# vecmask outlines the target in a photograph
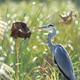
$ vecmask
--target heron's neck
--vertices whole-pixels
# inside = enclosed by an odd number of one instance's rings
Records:
[[[52,44],[51,38],[56,35],[56,28],[53,28],[52,32],[48,34],[47,42],[49,47],[53,45],[55,44]]]

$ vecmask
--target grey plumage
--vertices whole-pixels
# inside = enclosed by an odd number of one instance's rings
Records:
[[[67,52],[62,45],[58,44],[52,44],[51,39],[52,37],[56,35],[56,28],[52,25],[51,24],[46,26],[40,27],[39,28],[47,30],[52,30],[52,32],[48,34],[48,36],[47,40],[48,46],[53,55],[55,60],[54,60],[60,70],[66,79],[67,80],[76,80],[74,73],[72,62]]]

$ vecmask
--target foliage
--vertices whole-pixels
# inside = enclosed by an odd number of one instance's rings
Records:
[[[72,23],[69,25],[62,24],[58,24],[58,20],[59,22],[61,19],[59,16],[59,14],[65,14],[69,12],[73,9],[73,14],[79,14],[77,7],[70,1],[62,2],[61,3],[57,1],[53,0],[55,1],[48,1],[48,3],[42,2],[44,3],[41,3],[37,1],[36,2],[32,1],[28,2],[28,3],[24,1],[16,3],[9,1],[7,1],[3,4],[1,4],[0,11],[0,16],[3,18],[1,19],[7,23],[7,24],[6,28],[4,32],[4,35],[2,35],[3,39],[0,40],[1,49],[0,50],[0,56],[6,57],[4,62],[9,65],[10,65],[15,71],[17,63],[16,65],[15,44],[15,39],[10,36],[11,32],[12,23],[16,21],[21,21],[25,22],[32,32],[31,38],[25,40],[19,39],[19,57],[20,73],[19,71],[20,80],[62,80],[63,76],[62,75],[56,66],[51,66],[49,62],[45,59],[45,55],[47,55],[51,57],[53,59],[51,52],[49,51],[47,46],[46,44],[46,40],[47,36],[43,33],[48,33],[40,30],[37,30],[37,27],[42,26],[48,24],[53,24],[56,26],[57,30],[57,35],[52,39],[53,43],[58,44],[62,44],[66,49],[70,56],[72,60],[76,76],[77,80],[79,80],[80,68],[79,58],[80,54],[80,42],[79,44],[80,38],[80,20],[78,17],[73,19]],[[15,76],[12,74],[13,79],[15,80]]]

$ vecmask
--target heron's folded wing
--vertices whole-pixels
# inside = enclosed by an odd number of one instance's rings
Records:
[[[59,67],[65,74],[65,75],[69,77],[72,72],[73,74],[73,68],[72,63],[65,49],[61,46],[60,46],[56,48],[55,51],[55,55],[54,55],[56,62]],[[69,75],[69,73],[70,73],[70,74]]]

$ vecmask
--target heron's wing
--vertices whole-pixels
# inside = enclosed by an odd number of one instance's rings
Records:
[[[58,66],[63,73],[65,73],[65,74],[68,78],[71,74],[72,73],[73,75],[73,68],[72,63],[65,49],[61,46],[60,46],[56,48],[54,53],[55,53],[54,57]]]

